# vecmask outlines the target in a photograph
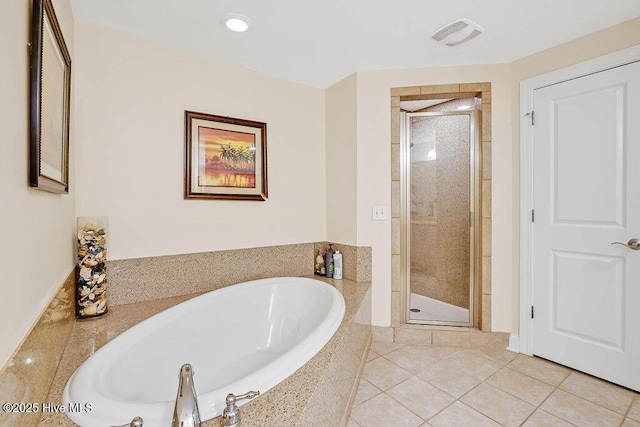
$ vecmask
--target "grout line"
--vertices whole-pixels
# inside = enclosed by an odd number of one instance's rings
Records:
[[[428,419],[424,421],[427,422],[438,416],[439,414],[443,412],[457,402],[458,402],[458,399],[455,399],[456,398],[452,396],[450,397],[453,397],[455,400],[454,401],[447,405],[431,417]]]
[[[369,381],[368,381],[363,377],[362,379],[366,381],[373,387],[377,390],[378,390],[378,393],[364,400],[356,405],[352,407],[352,410],[364,403],[378,396],[383,393],[386,393],[382,390],[381,390]],[[357,397],[357,393],[356,391],[356,395]]]
[[[409,408],[402,402],[396,399],[385,391],[383,393],[409,411],[415,415],[423,421],[423,423],[428,421],[418,414],[414,412],[411,408]],[[408,378],[410,379],[405,380],[389,389],[390,390],[393,388],[410,380],[412,378]],[[413,377],[417,378],[418,377],[412,376],[413,379]]]
[[[533,411],[522,421],[521,425],[527,422],[536,412],[540,411],[574,425],[572,422],[559,415],[542,408],[546,401],[559,390],[585,402],[606,410],[611,413],[622,417],[622,424],[626,420],[635,400],[640,396],[636,392],[623,415],[619,413],[571,392],[560,388],[576,370],[568,368],[569,372],[557,385],[538,379],[518,369],[513,363],[517,357],[507,362],[503,362],[486,355],[480,355],[484,360],[502,365],[499,369],[484,379],[468,373],[463,373],[481,381],[459,397],[454,396],[437,385],[419,376],[419,371],[413,372],[391,360],[387,356],[406,347],[421,347],[409,344],[399,343],[403,346],[379,356],[411,375],[411,376],[386,390],[382,390],[364,378],[372,386],[381,392],[371,398],[359,403],[359,405],[379,395],[384,394],[421,419],[427,422],[440,414],[456,402],[459,402],[474,411],[500,424],[499,422],[483,412],[464,403],[461,399],[483,384],[493,387],[516,399],[533,407]],[[441,409],[428,419],[423,418],[387,392],[393,388],[407,382],[413,378],[422,381],[454,399],[450,404]],[[487,382],[505,368],[545,385],[552,387],[551,392],[538,404],[531,403],[508,391]],[[452,354],[439,358],[428,356],[436,361],[435,366],[444,363],[454,355],[467,350],[466,348],[448,347],[456,350]]]
[[[482,412],[463,402],[459,400],[458,399],[459,402],[472,410],[493,421],[499,425],[502,426],[505,424],[503,424],[497,420]]]
[[[569,390],[561,388],[564,383],[573,373],[577,373],[586,375],[591,378],[602,381],[609,385],[612,385],[622,390],[627,390],[626,388],[599,378],[591,376],[591,375],[578,371],[572,369],[572,371],[560,384],[557,388],[562,391],[575,397],[583,400],[618,415],[623,415],[623,422],[627,414],[628,414],[635,399],[635,395],[631,400],[624,414],[622,414],[614,410],[607,408],[596,402],[586,397],[578,395]]]
[[[563,392],[576,398],[584,401],[588,403],[610,412],[613,414],[617,415],[621,415],[624,417],[624,415],[611,409],[605,407],[601,405],[582,396],[577,395],[569,391],[562,389],[558,386],[557,389]],[[629,409],[628,407],[626,413],[628,413]],[[623,419],[624,422],[624,418]]]
[[[538,408],[535,409],[518,425],[520,426],[524,425],[533,415],[534,414],[538,411]]]
[[[484,380],[473,388],[463,395],[458,399],[460,402],[482,414],[484,416],[488,418],[501,425],[504,425],[498,420],[493,418],[489,415],[467,404],[461,400],[464,397],[469,394],[483,384],[496,389],[526,404],[534,407],[534,410],[518,425],[523,425],[526,421],[538,408],[534,405],[516,396],[515,396],[508,392],[485,382],[491,377]]]
[[[554,388],[538,405],[533,403],[526,401],[520,397],[514,394],[508,390],[505,390],[495,385],[487,384],[498,389],[528,404],[534,406],[538,410],[542,404],[553,392],[557,387],[548,384],[527,375],[511,368],[505,366],[490,377],[485,381],[487,381],[491,378],[496,375],[501,371],[506,368],[539,382],[544,385],[548,385]]]
[[[544,403],[558,390],[558,386],[556,386],[554,390],[540,403],[539,409],[550,414],[551,415],[564,421],[572,425],[576,425],[564,418],[558,414],[553,413],[549,411],[547,411],[541,408]]]
[[[628,415],[631,410],[631,409],[636,398],[636,396],[634,396],[631,400],[631,402],[628,407],[623,417],[623,424],[625,420],[629,418]]]
[[[507,364],[507,367],[522,374],[534,379],[544,384],[550,385],[551,386],[555,388],[558,388],[561,383],[566,379],[566,377],[557,385],[550,383],[549,383],[538,378],[536,378],[531,375],[527,373],[522,371],[516,367],[510,367],[510,366],[514,360],[515,361],[518,357],[517,355],[517,357]],[[521,355],[524,357],[530,357],[532,356]],[[566,368],[569,369],[573,372],[575,371],[570,368]],[[566,376],[568,377],[571,373],[571,372]],[[561,366],[563,365],[559,365],[557,366]]]

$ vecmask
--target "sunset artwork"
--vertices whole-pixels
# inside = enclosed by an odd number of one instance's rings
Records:
[[[256,134],[248,133],[198,126],[198,186],[208,187],[256,188],[256,167],[255,163],[256,149]]]
[[[267,123],[190,111],[185,111],[185,168],[184,199],[238,200],[266,201],[268,197],[267,162]]]

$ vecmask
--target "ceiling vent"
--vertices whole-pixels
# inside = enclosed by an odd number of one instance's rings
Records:
[[[446,25],[436,31],[432,36],[433,39],[442,44],[444,44],[450,47],[454,47],[469,41],[482,33],[483,29],[476,23],[466,18],[462,18]]]

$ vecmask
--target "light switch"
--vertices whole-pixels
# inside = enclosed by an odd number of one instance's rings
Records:
[[[372,208],[372,220],[377,221],[383,221],[388,219],[388,215],[387,206],[381,205],[374,205]]]

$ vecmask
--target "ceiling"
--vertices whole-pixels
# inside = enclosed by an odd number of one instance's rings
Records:
[[[509,62],[556,45],[636,17],[640,15],[640,0],[445,0],[437,2],[429,0],[71,0],[75,19],[134,34],[214,59],[234,64],[280,78],[324,89],[355,71],[447,66]],[[463,17],[473,20],[485,29],[481,35],[467,43],[453,48],[441,45],[431,39],[431,34],[444,25]],[[245,33],[232,33],[225,28],[221,18],[228,13],[240,13],[251,18],[252,27]]]

